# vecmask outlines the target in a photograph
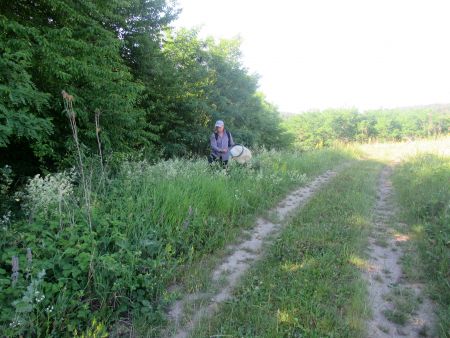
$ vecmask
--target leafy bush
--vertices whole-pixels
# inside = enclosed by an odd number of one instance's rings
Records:
[[[11,202],[11,187],[13,180],[13,173],[11,167],[7,165],[3,166],[5,167],[0,167],[0,215],[8,213]]]

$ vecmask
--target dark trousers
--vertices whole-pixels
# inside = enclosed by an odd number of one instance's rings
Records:
[[[222,160],[222,157],[217,157],[211,154],[208,157],[208,163],[212,164],[213,163],[218,161],[223,165],[221,166],[226,167],[228,163],[228,160]]]

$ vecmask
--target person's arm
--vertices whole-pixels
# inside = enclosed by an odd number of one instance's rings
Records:
[[[210,137],[210,144],[213,151],[217,152],[221,152],[221,148],[220,150],[217,146],[217,140],[215,138],[215,134],[212,134]]]

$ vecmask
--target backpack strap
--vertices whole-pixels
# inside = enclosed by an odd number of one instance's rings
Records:
[[[228,147],[232,146],[231,145],[231,136],[230,132],[226,129],[225,130],[226,134],[228,138]],[[214,135],[215,133],[215,139],[217,142],[218,138],[218,133],[215,132]]]

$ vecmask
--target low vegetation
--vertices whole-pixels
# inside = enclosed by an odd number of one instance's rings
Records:
[[[397,285],[392,287],[392,288],[388,294],[384,295],[384,299],[392,304],[392,309],[386,309],[382,312],[388,320],[397,324],[402,325],[406,324],[417,308],[421,300],[421,298],[416,295],[414,289]]]
[[[19,335],[58,336],[106,327],[112,333],[132,330],[135,320],[146,323],[147,328],[156,328],[164,322],[166,304],[171,301],[166,289],[180,272],[183,265],[215,251],[234,238],[241,229],[251,224],[257,214],[273,204],[289,190],[308,179],[349,158],[351,154],[331,149],[309,153],[261,151],[250,166],[231,165],[228,171],[209,166],[204,159],[192,160],[173,159],[152,165],[144,161],[123,161],[112,171],[85,162],[89,191],[87,195],[77,170],[32,178],[21,192],[14,198],[22,201],[24,215],[5,215],[1,220],[0,253],[0,304],[2,309],[0,317],[0,331],[9,336]],[[88,194],[90,206],[86,207],[85,198]]]
[[[394,183],[397,193],[397,198],[402,208],[404,217],[409,226],[405,230],[409,232],[412,242],[404,259],[405,269],[409,278],[418,281],[425,281],[427,285],[427,293],[438,305],[437,310],[438,320],[437,327],[439,336],[444,337],[450,336],[450,239],[450,158],[432,154],[422,154],[409,159],[397,168],[394,177]]]

